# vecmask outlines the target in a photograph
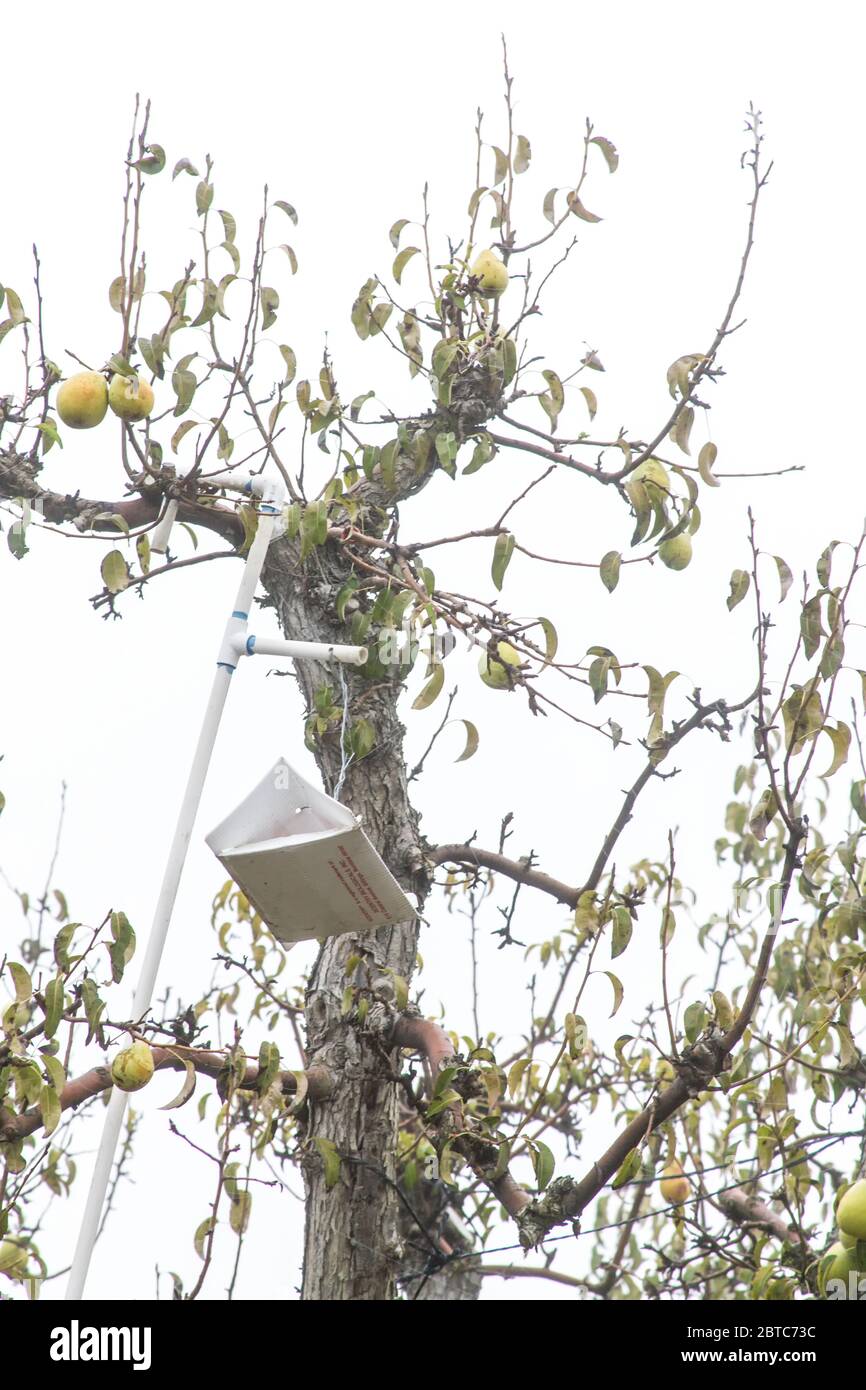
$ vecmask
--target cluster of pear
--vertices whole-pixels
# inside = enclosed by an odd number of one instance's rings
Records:
[[[824,1277],[825,1287],[828,1280],[840,1280],[847,1284],[851,1273],[861,1274],[866,1278],[866,1178],[861,1178],[845,1190],[838,1204],[836,1215],[839,1238],[828,1249],[824,1258],[832,1257],[832,1263],[828,1265]]]
[[[650,503],[663,503],[670,495],[670,480],[667,470],[661,462],[654,458],[649,458],[630,475],[630,480],[644,485]],[[660,542],[658,550],[659,559],[667,568],[677,571],[686,568],[691,561],[693,552],[692,538],[688,533],[683,532]]]
[[[109,407],[121,420],[131,424],[149,417],[154,405],[154,393],[152,387],[137,376],[113,375],[109,384],[101,372],[83,371],[72,376],[63,383],[57,395],[56,406],[59,417],[64,424],[75,429],[90,429],[101,423]]]

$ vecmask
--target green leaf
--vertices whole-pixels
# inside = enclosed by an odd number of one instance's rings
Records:
[[[218,288],[210,279],[204,278],[202,282],[202,306],[198,315],[191,323],[190,327],[199,327],[209,323],[216,313],[218,308]]]
[[[284,200],[275,200],[273,206],[283,211],[290,219],[294,225],[298,225],[298,216],[294,207]]]
[[[262,286],[260,293],[260,300],[262,315],[262,330],[267,331],[277,319],[276,311],[279,306],[279,293],[271,286]]]
[[[687,1039],[690,1044],[694,1044],[705,1028],[708,1017],[708,1012],[704,1004],[700,1001],[695,1001],[686,1008],[684,1016],[684,1028]]]
[[[549,391],[541,394],[539,398],[541,404],[549,418],[551,432],[555,432],[559,415],[564,405],[564,388],[558,374],[551,370],[544,370],[542,374],[548,383]]]
[[[717,455],[717,446],[711,442],[707,442],[701,448],[698,458],[698,468],[700,476],[707,485],[713,487],[719,487],[721,484],[712,471]]]
[[[623,906],[617,906],[613,912],[613,926],[611,948],[611,958],[615,959],[626,950],[631,940],[633,931],[633,924],[631,916],[627,908]]]
[[[524,135],[517,135],[516,147],[512,162],[514,174],[518,175],[526,171],[530,165],[531,157],[531,146],[529,141]]]
[[[530,1153],[535,1174],[537,1190],[543,1191],[548,1185],[555,1171],[555,1161],[553,1153],[548,1146],[541,1141],[534,1140],[530,1149]]]
[[[763,792],[749,820],[749,828],[751,832],[758,840],[763,842],[766,838],[767,828],[778,812],[779,806],[777,797],[772,787],[767,787]]]
[[[105,554],[100,567],[101,575],[106,588],[113,594],[121,592],[129,585],[129,571],[127,563],[122,553],[115,549]]]
[[[9,962],[7,967],[12,977],[17,1002],[25,1002],[32,996],[33,988],[31,976],[24,966],[16,962]]]
[[[361,409],[366,402],[375,396],[375,391],[370,390],[355,397],[350,404],[350,418],[352,422],[356,422],[359,417]]]
[[[445,669],[441,663],[435,666],[432,675],[412,704],[413,709],[421,710],[430,706],[441,692],[444,682]]]
[[[105,1003],[100,997],[95,983],[90,977],[86,977],[81,984],[81,995],[89,1027],[86,1040],[88,1043],[95,1037],[101,1040],[101,1016],[105,1008]]]
[[[504,151],[495,145],[491,145],[490,147],[494,155],[495,162],[493,182],[493,187],[496,187],[504,181],[508,173],[509,166],[507,157]]]
[[[403,230],[409,223],[409,219],[401,218],[394,222],[391,227],[389,233],[389,238],[395,251],[398,249],[399,245],[400,236]]]
[[[476,472],[487,462],[495,456],[496,448],[490,436],[485,432],[477,436],[477,441],[470,462],[462,471],[465,476]]]
[[[368,755],[376,745],[376,734],[373,726],[367,719],[359,718],[354,721],[348,734],[349,751],[353,754],[355,760],[360,761]]]
[[[833,540],[822,553],[817,563],[817,573],[819,581],[822,587],[827,588],[830,583],[831,569],[833,553],[839,542]]]
[[[180,173],[184,172],[194,177],[198,177],[199,171],[191,162],[188,158],[183,157],[176,162],[173,169],[172,176],[172,182],[176,179]]]
[[[69,950],[78,924],[72,923],[60,928],[55,936],[53,944],[53,956],[58,969],[65,972],[71,965]]]
[[[20,520],[14,520],[7,533],[7,546],[13,557],[19,560],[30,552],[26,542],[26,535],[28,520],[27,513],[30,507],[26,507],[24,517]]]
[[[541,627],[545,638],[545,659],[548,664],[554,660],[558,647],[558,635],[556,629],[551,621],[545,617],[539,617],[537,621]]]
[[[690,456],[689,441],[690,434],[694,419],[694,408],[689,405],[682,409],[671,431],[671,438],[684,453]]]
[[[409,995],[409,987],[405,978],[392,970],[388,970],[394,990],[395,1003],[398,1010],[402,1012],[408,1007]]]
[[[206,1243],[211,1233],[215,1228],[214,1218],[209,1216],[197,1227],[194,1237],[194,1247],[200,1259],[204,1260]]]
[[[568,194],[567,201],[568,207],[572,214],[582,220],[592,223],[597,223],[602,220],[599,216],[589,211],[582,203],[576,191],[573,191]]]
[[[56,1032],[62,1019],[64,1008],[64,981],[62,976],[58,975],[47,984],[44,991],[44,1008],[45,1014],[44,1031],[45,1037],[50,1039]]]
[[[52,1085],[46,1085],[41,1092],[39,1102],[39,1107],[44,1127],[43,1133],[46,1137],[55,1131],[61,1119],[62,1113],[60,1099],[56,1090]]]
[[[586,402],[589,414],[590,420],[594,419],[597,412],[597,397],[594,391],[590,388],[582,385],[579,389]]]
[[[339,1179],[341,1160],[335,1145],[331,1140],[321,1136],[314,1136],[314,1142],[318,1149],[323,1162],[326,1188],[328,1190],[335,1186]]]
[[[497,537],[495,543],[491,571],[493,582],[497,590],[501,591],[506,571],[513,555],[516,539],[512,533],[502,532]]]
[[[400,284],[403,271],[410,260],[416,255],[420,253],[419,247],[410,246],[399,252],[394,261],[392,269],[392,275],[396,282]]]
[[[170,443],[170,447],[173,452],[177,453],[180,444],[185,436],[190,432],[200,427],[201,422],[197,420],[192,419],[181,422],[171,437]]]
[[[47,417],[44,421],[38,424],[36,428],[43,436],[43,455],[47,453],[54,444],[58,444],[61,449],[64,447],[63,442],[58,430],[56,422],[52,417]]]
[[[249,1222],[252,1204],[252,1193],[248,1190],[243,1190],[232,1198],[229,1213],[229,1220],[231,1229],[236,1235],[241,1236],[246,1232]]]
[[[172,387],[177,398],[174,413],[175,417],[180,417],[188,410],[192,402],[198,383],[194,373],[186,367],[179,364],[172,373]]]
[[[509,1071],[507,1081],[507,1088],[509,1095],[512,1099],[516,1096],[521,1086],[526,1070],[530,1067],[532,1058],[524,1057],[514,1062]]]
[[[618,977],[612,972],[606,971],[605,973],[610,981],[614,992],[614,1006],[609,1017],[613,1017],[618,1011],[622,1003],[624,995],[624,987]]]
[[[847,760],[852,736],[851,731],[847,724],[840,720],[835,729],[825,726],[824,730],[830,738],[833,745],[833,759],[828,769],[821,775],[825,778],[831,777]]]
[[[109,287],[108,296],[111,307],[115,312],[122,313],[124,309],[126,286],[126,280],[124,275],[120,275],[114,279]]]
[[[461,762],[470,759],[478,749],[479,743],[479,734],[476,726],[470,720],[462,719],[453,722],[463,723],[466,731],[466,743],[463,751],[454,762]]]
[[[286,345],[280,345],[279,349],[285,363],[286,371],[284,379],[284,384],[290,384],[295,377],[297,365],[296,356],[292,348]]]
[[[607,656],[596,658],[591,664],[588,674],[588,681],[594,695],[594,702],[598,704],[607,692],[608,680],[611,664],[610,660]]]
[[[426,1118],[431,1119],[443,1111],[459,1103],[461,1098],[458,1092],[450,1087],[440,1094],[431,1102],[426,1111]]]
[[[634,1148],[628,1154],[619,1169],[611,1184],[612,1189],[617,1190],[634,1180],[640,1171],[641,1165],[640,1149]]]
[[[555,208],[555,198],[559,188],[551,188],[545,196],[543,203],[543,214],[546,220],[553,224],[556,222]]]
[[[138,170],[147,175],[154,175],[160,173],[165,166],[166,158],[165,151],[161,145],[152,144],[144,147],[145,152],[140,159],[132,163],[131,167]]]
[[[434,348],[431,357],[431,365],[434,373],[440,382],[447,376],[449,370],[459,351],[459,343],[453,339],[439,340]]]
[[[604,585],[609,592],[613,592],[619,582],[621,562],[621,554],[617,551],[610,551],[603,558],[599,567],[600,576]]]
[[[820,637],[826,635],[823,627],[821,613],[821,595],[817,595],[803,605],[801,612],[800,625],[806,659],[811,659],[817,650],[820,643]]]
[[[783,703],[782,710],[785,732],[785,745],[794,754],[798,753],[808,741],[815,737],[824,725],[824,712],[820,697],[814,689],[808,690],[798,686]]]
[[[608,138],[601,136],[592,136],[589,142],[599,148],[606,162],[609,172],[614,173],[618,167],[619,156],[615,146]]]
[[[195,1068],[191,1060],[184,1058],[185,1077],[180,1090],[174,1098],[160,1107],[160,1110],[166,1111],[180,1108],[190,1100],[196,1090],[197,1076]]]
[[[207,212],[212,204],[214,193],[213,185],[205,180],[201,180],[197,186],[196,191],[196,205],[197,213],[200,217]]]
[[[122,978],[125,968],[134,955],[136,946],[135,933],[125,913],[117,911],[110,914],[110,925],[112,940],[109,949],[113,980],[118,984]]]
[[[789,567],[783,558],[779,556],[774,557],[777,568],[780,585],[780,603],[783,602],[787,595],[793,582],[793,576]]]
[[[296,254],[291,246],[287,244],[281,244],[280,249],[287,255],[293,275],[297,274],[298,267],[298,263]]]
[[[730,592],[726,601],[728,610],[731,611],[741,602],[748,592],[750,581],[749,573],[740,569],[735,569],[732,573],[730,580]]]
[[[278,1046],[273,1041],[267,1040],[261,1044],[258,1060],[258,1075],[256,1081],[256,1089],[262,1095],[266,1092],[279,1071],[281,1058]]]
[[[42,1059],[44,1068],[49,1077],[49,1085],[60,1095],[66,1083],[66,1070],[58,1058],[49,1054],[44,1054]]]

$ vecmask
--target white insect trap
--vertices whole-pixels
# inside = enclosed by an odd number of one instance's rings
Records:
[[[281,758],[244,801],[206,837],[206,842],[277,938],[286,943],[373,929],[412,920],[418,914],[349,809],[311,785]]]

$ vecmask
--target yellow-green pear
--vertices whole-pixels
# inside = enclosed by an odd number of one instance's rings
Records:
[[[678,1160],[674,1159],[662,1170],[660,1188],[662,1197],[668,1204],[680,1204],[686,1201],[690,1194],[691,1186],[684,1174],[682,1166]]]
[[[483,654],[479,662],[479,670],[483,682],[493,690],[509,690],[513,688],[514,678],[506,668],[519,668],[521,661],[520,655],[513,646],[501,640],[497,645],[496,655],[488,651]]]
[[[633,472],[626,481],[643,483],[651,500],[655,500],[660,492],[664,498],[670,494],[670,480],[667,470],[661,462],[654,458],[649,458],[637,468]]]
[[[691,538],[688,534],[682,533],[661,542],[658,549],[659,558],[667,568],[678,571],[686,568],[691,561],[693,552]]]
[[[853,1273],[858,1277],[857,1284],[864,1273],[864,1265],[866,1261],[858,1261],[855,1248],[846,1248],[839,1240],[829,1247],[822,1258],[822,1261],[832,1256],[832,1261],[823,1272],[821,1278],[822,1285],[825,1290],[830,1280],[842,1280],[847,1286],[849,1282],[849,1276]]]
[[[9,1278],[13,1279],[20,1276],[26,1267],[28,1259],[28,1250],[12,1240],[3,1240],[0,1244],[0,1273],[6,1274]]]
[[[844,1193],[838,1205],[836,1216],[838,1226],[841,1232],[858,1240],[866,1240],[866,1179],[861,1178],[849,1187]]]
[[[72,429],[87,429],[98,425],[104,419],[108,406],[108,388],[104,378],[99,372],[85,371],[76,374],[63,383],[59,389],[56,401],[57,412],[62,422]]]
[[[127,423],[135,423],[148,417],[153,409],[155,397],[152,387],[137,376],[129,377],[117,374],[112,377],[109,389],[108,402],[113,412]]]
[[[111,1075],[114,1083],[121,1091],[134,1092],[148,1084],[154,1074],[154,1059],[151,1047],[140,1039],[116,1055],[111,1066]]]
[[[503,293],[509,283],[509,276],[506,266],[491,249],[481,251],[471,268],[471,274],[479,283],[479,292],[485,297],[497,297]]]

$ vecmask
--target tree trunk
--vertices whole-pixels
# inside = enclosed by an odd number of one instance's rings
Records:
[[[331,938],[324,942],[309,981],[306,997],[307,1066],[326,1066],[333,1076],[334,1092],[327,1105],[309,1104],[303,1169],[306,1191],[306,1224],[302,1298],[306,1300],[388,1300],[395,1297],[395,1277],[401,1254],[395,1189],[397,1117],[396,1054],[385,1049],[373,1029],[343,1015],[342,1002],[347,982],[345,964],[350,955],[363,955],[374,999],[366,1024],[375,1022],[375,996],[393,999],[392,972],[408,982],[413,972],[418,934],[417,921],[360,935]],[[409,799],[403,745],[404,730],[396,711],[400,680],[369,681],[352,668],[343,668],[350,718],[362,714],[375,728],[376,744],[370,755],[348,767],[341,798],[362,821],[367,834],[404,888],[424,895],[426,886],[418,840],[418,821]],[[345,628],[338,624],[333,602],[348,573],[334,546],[321,547],[300,567],[297,545],[284,539],[273,544],[263,579],[286,636],[317,641],[346,641]],[[343,702],[340,676],[331,665],[298,662],[297,677],[309,711],[317,688],[330,685],[337,705]],[[316,757],[327,790],[334,789],[342,766],[339,725],[316,744]],[[318,1139],[331,1141],[341,1158],[337,1183],[328,1189]]]

